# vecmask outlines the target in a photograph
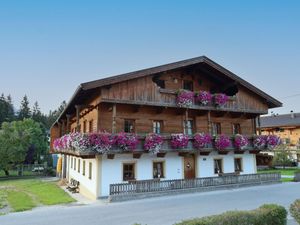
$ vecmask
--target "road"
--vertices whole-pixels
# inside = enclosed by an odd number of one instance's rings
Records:
[[[12,213],[4,216],[0,216],[0,224],[3,225],[94,225],[131,225],[136,222],[145,225],[170,225],[183,219],[198,217],[220,213],[229,210],[244,210],[253,209],[265,203],[276,203],[288,207],[295,199],[300,198],[300,183],[285,183],[279,184],[228,190],[217,191],[202,193],[198,193],[161,197],[149,199],[117,203],[105,203],[98,201],[92,204],[86,205],[60,206],[42,207],[30,211],[18,213]],[[291,220],[289,215],[289,225],[296,224]]]

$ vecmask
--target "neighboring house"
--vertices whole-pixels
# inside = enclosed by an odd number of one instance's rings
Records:
[[[264,116],[260,117],[260,130],[261,134],[265,135],[269,135],[271,134],[276,135],[280,137],[281,141],[291,153],[292,158],[295,160],[300,159],[300,155],[295,151],[300,149],[300,113],[294,113],[292,110],[289,114],[285,114],[277,115],[276,114],[269,116]],[[274,153],[267,152],[269,153],[261,153],[257,155],[257,166],[264,165],[271,165],[271,163]]]
[[[108,196],[110,192],[110,185],[114,183],[130,182],[134,180],[141,180],[158,179],[162,180],[179,179],[188,179],[217,176],[226,173],[232,173],[249,174],[256,173],[256,155],[258,151],[254,149],[251,138],[256,132],[256,119],[263,114],[267,114],[269,108],[280,107],[281,103],[241,78],[204,56],[203,56],[169,64],[80,84],[66,108],[51,128],[51,150],[53,151],[53,141],[64,134],[77,131],[86,133],[93,132],[105,131],[115,134],[122,131],[135,133],[139,135],[140,143],[135,151],[123,151],[116,147],[107,154],[102,154],[91,152],[61,151],[63,155],[63,176],[69,180],[73,178],[80,182],[80,192],[92,198],[96,198]],[[245,150],[236,150],[231,139],[230,147],[223,151],[217,151],[214,145],[210,145],[203,150],[197,150],[193,145],[193,134],[203,132],[215,135],[223,134],[230,136],[239,133],[249,137],[250,142]],[[177,106],[176,101],[176,94],[179,89],[183,89],[197,92],[203,90],[213,93],[224,93],[229,96],[229,101],[222,107],[217,107],[212,103],[205,105],[194,103],[187,108]],[[145,134],[153,132],[160,134],[165,138],[160,153],[152,154],[145,151],[143,146]],[[172,133],[183,133],[188,134],[190,138],[187,147],[182,149],[171,149],[170,144]]]

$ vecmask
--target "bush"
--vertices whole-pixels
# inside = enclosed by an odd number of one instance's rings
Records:
[[[291,214],[300,225],[300,199],[296,200],[293,204],[291,204],[290,208],[290,212]]]
[[[249,211],[231,211],[218,215],[200,218],[196,218],[191,220],[187,220],[175,225],[264,225],[268,224],[273,225],[285,225],[287,221],[287,212],[284,207],[278,205],[272,204],[264,205],[257,209]]]

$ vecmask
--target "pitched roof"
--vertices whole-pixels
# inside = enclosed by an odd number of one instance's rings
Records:
[[[193,58],[172,63],[150,68],[136,71],[119,75],[113,76],[106,78],[96,80],[80,84],[73,95],[66,108],[63,112],[59,117],[57,121],[68,111],[69,107],[74,106],[76,100],[81,94],[86,93],[90,94],[90,91],[96,88],[102,87],[107,85],[111,85],[116,83],[124,81],[138,78],[150,75],[156,74],[167,71],[186,67],[198,64],[203,64],[207,65],[212,68],[221,73],[225,76],[233,80],[237,83],[243,86],[265,99],[267,103],[270,108],[278,107],[282,106],[282,103],[251,84],[225,68],[205,56],[201,56],[199,57]]]
[[[267,128],[280,127],[299,126],[300,126],[300,113],[289,113],[291,114],[286,114],[267,116],[261,117],[260,122],[261,120],[261,128]]]

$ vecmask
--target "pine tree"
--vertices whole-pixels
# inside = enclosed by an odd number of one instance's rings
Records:
[[[8,105],[7,116],[9,121],[7,122],[10,122],[14,120],[15,118],[14,106],[13,105],[11,95],[8,95],[6,99],[6,101]]]
[[[21,120],[23,120],[25,118],[30,118],[31,116],[31,111],[29,107],[29,101],[26,95],[23,97],[23,101],[22,99],[20,109],[18,116],[18,119]]]

